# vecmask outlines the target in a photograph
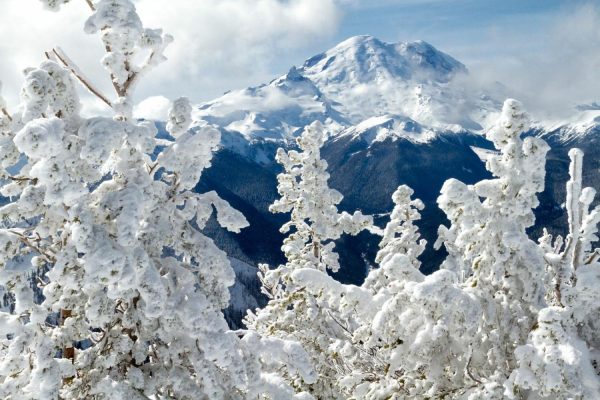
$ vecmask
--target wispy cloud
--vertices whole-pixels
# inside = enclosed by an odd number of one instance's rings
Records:
[[[521,98],[529,108],[541,118],[562,117],[572,114],[575,105],[600,100],[600,8],[597,4],[587,3],[559,13],[547,16],[544,22],[538,25],[539,29],[527,35],[523,28],[512,31],[496,30],[486,43],[479,43],[489,48],[488,54],[472,65],[471,71],[476,77],[489,81],[499,81],[509,87],[515,95]]]

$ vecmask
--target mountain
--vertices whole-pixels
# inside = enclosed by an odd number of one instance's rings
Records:
[[[302,66],[292,68],[284,75],[260,86],[228,92],[221,97],[198,106],[194,110],[195,118],[216,126],[222,131],[222,146],[196,191],[214,190],[246,215],[251,225],[239,235],[224,233],[213,224],[207,226],[208,233],[237,260],[238,284],[232,293],[237,300],[234,309],[228,311],[233,325],[238,325],[245,303],[252,307],[261,302],[252,268],[260,262],[276,265],[284,261],[280,248],[284,237],[278,230],[288,216],[271,214],[267,207],[277,198],[276,177],[281,168],[273,161],[277,147],[294,148],[296,138],[309,123],[319,119],[331,134],[321,152],[329,165],[330,185],[345,196],[340,208],[347,211],[359,210],[374,215],[377,224],[384,225],[392,208],[391,194],[399,184],[409,184],[425,204],[420,229],[428,244],[422,260],[425,272],[435,271],[445,253],[432,249],[439,226],[447,221],[435,202],[441,186],[448,178],[456,178],[470,184],[489,177],[483,161],[493,148],[483,135],[497,114],[509,91],[500,85],[490,88],[477,88],[469,82],[469,72],[462,63],[423,41],[386,43],[370,36],[357,36],[307,60]],[[558,233],[563,220],[564,184],[568,176],[568,149],[576,145],[586,151],[584,183],[600,187],[600,149],[600,107],[595,103],[576,107],[570,120],[538,122],[529,134],[543,137],[552,147],[548,160],[546,190],[540,196],[541,206],[536,210],[538,224],[530,230],[537,237],[543,225]],[[360,283],[373,263],[379,238],[364,232],[358,237],[343,237],[337,244],[343,268],[334,276],[343,282]]]
[[[195,118],[223,128],[223,146],[263,164],[273,161],[273,145],[289,146],[306,125],[315,120],[322,121],[333,135],[375,117],[388,116],[399,125],[413,121],[427,129],[446,131],[481,130],[490,113],[499,109],[502,99],[494,99],[486,93],[471,93],[460,84],[468,73],[465,65],[423,41],[388,44],[370,36],[357,36],[344,41],[332,49],[309,59],[300,67],[292,67],[288,73],[264,85],[229,92],[219,98],[201,105],[195,111]]]
[[[328,51],[307,60],[300,70],[303,76],[311,80],[325,95],[339,106],[339,110],[354,124],[375,116],[390,114],[399,114],[429,126],[442,126],[452,124],[473,127],[480,127],[472,118],[478,119],[472,112],[478,107],[487,107],[480,101],[473,103],[467,98],[466,93],[451,83],[467,73],[466,67],[458,61],[423,41],[388,44],[370,36],[356,36],[345,41]],[[459,110],[452,104],[462,104]]]

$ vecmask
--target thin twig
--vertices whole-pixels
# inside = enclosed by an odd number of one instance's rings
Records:
[[[92,11],[95,11],[95,7],[91,0],[85,0],[89,7]]]
[[[469,353],[468,361],[465,369],[467,374],[471,379],[479,384],[482,384],[482,381],[476,378],[472,373],[470,369],[472,358],[472,349],[470,349]]]
[[[586,265],[592,264],[594,262],[599,258],[600,258],[600,248],[598,248],[594,250],[594,251],[588,258],[584,263]]]
[[[71,72],[90,92],[96,96],[102,101],[112,108],[112,104],[109,99],[105,96],[97,89],[91,84],[89,80],[85,77],[81,71],[69,58],[64,52],[61,48],[56,48],[51,50],[64,66],[71,71]]]
[[[111,82],[116,92],[119,97],[125,97],[126,93],[124,89],[120,86],[116,77],[113,72],[110,74]],[[107,54],[112,53],[112,49],[110,45],[105,45],[105,50]],[[126,70],[129,72],[129,69]],[[128,77],[129,81],[130,77]]]
[[[156,162],[152,165],[153,166],[147,165],[148,170],[148,174],[152,176],[156,168],[159,164],[160,163]]]
[[[1,108],[1,110],[2,114],[3,114],[7,117],[10,122],[12,122],[12,118],[11,116],[5,108]]]
[[[35,244],[31,242],[29,238],[17,231],[13,230],[8,230],[8,232],[13,234],[17,236],[22,243],[27,247],[33,250],[39,254],[44,258],[46,262],[52,264],[56,262],[56,257],[44,250]]]
[[[13,176],[9,176],[8,179],[17,182],[24,182],[31,181],[34,185],[37,184],[37,178],[22,177],[18,176],[18,177]]]
[[[131,75],[130,75],[126,81],[123,86],[123,90],[126,94],[128,93],[131,86],[133,86],[141,74],[141,72],[142,72],[149,68],[153,59],[155,55],[155,51],[152,51],[139,71],[135,72]]]

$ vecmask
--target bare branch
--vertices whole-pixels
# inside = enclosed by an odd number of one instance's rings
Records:
[[[42,256],[46,262],[52,264],[56,262],[56,258],[54,255],[50,254],[48,250],[46,251],[39,246],[31,242],[30,238],[29,238],[22,233],[14,230],[8,230],[9,233],[16,235],[23,244],[30,249],[36,252]]]
[[[30,181],[34,184],[38,183],[37,182],[37,178],[33,178],[16,176],[9,176],[8,179],[17,182],[25,182]]]
[[[85,0],[89,7],[92,11],[95,11],[95,7],[93,3],[92,4],[92,0]]]
[[[472,349],[470,349],[468,361],[465,368],[467,374],[471,379],[479,384],[482,384],[483,382],[475,377],[472,373],[470,369],[471,368],[472,354]]]
[[[12,118],[11,116],[5,108],[1,108],[1,110],[2,114],[6,116],[8,119],[8,120],[12,122]]]
[[[63,50],[58,47],[52,50],[54,54],[58,59],[66,68],[70,70],[73,75],[85,86],[85,88],[93,94],[110,107],[112,108],[112,102],[96,88],[92,85],[90,81],[65,53]]]
[[[594,250],[594,251],[588,258],[585,262],[584,264],[587,265],[591,264],[600,258],[600,248],[598,248]]]

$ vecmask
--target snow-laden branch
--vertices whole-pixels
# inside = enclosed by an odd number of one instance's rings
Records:
[[[66,54],[60,47],[52,48],[52,52],[56,57],[73,75],[90,93],[94,95],[107,105],[112,108],[112,103],[99,89],[94,86],[91,82],[77,66]]]

